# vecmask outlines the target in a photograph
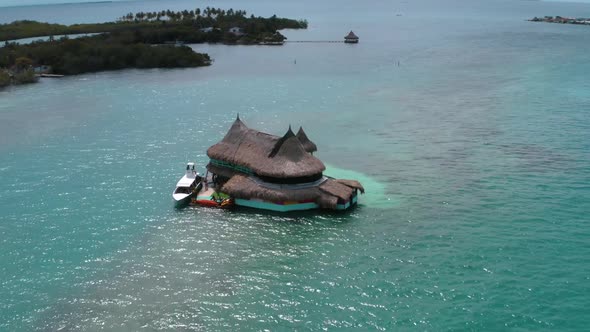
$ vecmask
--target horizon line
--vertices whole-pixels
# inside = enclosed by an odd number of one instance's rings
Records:
[[[103,3],[124,2],[128,2],[137,1],[135,0],[95,0],[87,1],[81,0],[83,1],[70,1],[54,3],[44,3],[30,4],[18,5],[20,4],[14,5],[10,5],[4,6],[0,5],[0,8],[11,8],[22,7],[43,6],[66,5],[76,5],[99,4]]]

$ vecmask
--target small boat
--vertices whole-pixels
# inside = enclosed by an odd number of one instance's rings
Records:
[[[182,178],[178,182],[174,191],[172,195],[176,206],[178,207],[186,205],[190,202],[192,197],[196,195],[202,188],[202,177],[196,172],[194,163],[188,162],[186,168],[186,172]]]

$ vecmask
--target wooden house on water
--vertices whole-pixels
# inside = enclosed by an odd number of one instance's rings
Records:
[[[344,37],[345,41],[345,43],[358,43],[359,41],[359,37],[355,35],[353,31],[350,31],[348,35]]]
[[[210,161],[206,168],[213,176],[213,185],[217,191],[228,195],[234,199],[236,205],[282,212],[323,208],[335,210],[346,210],[357,204],[358,191],[364,194],[364,189],[358,181],[335,179],[322,175],[326,165],[312,154],[318,148],[307,136],[301,127],[296,135],[291,128],[281,137],[261,132],[247,127],[238,116],[224,138],[218,143],[210,147],[207,151]]]

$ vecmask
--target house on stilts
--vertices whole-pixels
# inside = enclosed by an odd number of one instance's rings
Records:
[[[352,31],[350,31],[348,35],[343,38],[345,39],[344,42],[347,43],[358,43],[359,41],[359,37]]]
[[[216,190],[233,198],[236,205],[283,212],[316,209],[346,210],[356,205],[359,191],[364,194],[364,189],[358,181],[335,179],[324,175],[325,165],[311,153],[317,151],[317,147],[307,136],[301,127],[296,135],[291,128],[281,137],[261,132],[247,127],[238,116],[223,139],[208,149],[207,154],[210,159],[207,169],[212,176],[212,184]]]

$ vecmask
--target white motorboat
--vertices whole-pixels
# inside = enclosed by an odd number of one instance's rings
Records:
[[[176,206],[182,206],[190,203],[191,198],[199,192],[202,186],[201,180],[202,178],[199,174],[195,169],[195,164],[192,162],[188,162],[186,168],[186,172],[182,178],[178,182],[172,196],[175,202]]]

